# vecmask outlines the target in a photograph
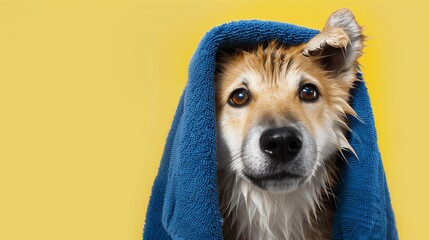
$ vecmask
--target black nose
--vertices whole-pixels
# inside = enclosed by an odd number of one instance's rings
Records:
[[[302,147],[301,135],[299,131],[292,127],[283,127],[279,128],[275,128],[266,130],[260,137],[260,147],[262,151],[272,159],[276,161],[284,162],[288,162],[292,160],[298,153]]]

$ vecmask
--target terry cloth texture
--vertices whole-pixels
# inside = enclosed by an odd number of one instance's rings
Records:
[[[318,33],[318,31],[285,23],[251,20],[234,22],[215,27],[205,35],[197,48],[189,66],[188,82],[179,103],[166,143],[158,174],[155,180],[147,212],[143,238],[148,240],[161,239],[223,239],[222,228],[222,217],[220,212],[217,187],[216,128],[214,89],[214,78],[216,62],[216,53],[219,48],[247,46],[274,39],[288,45],[299,44],[307,41]],[[342,182],[335,193],[338,198],[332,239],[397,239],[397,232],[384,172],[379,152],[372,110],[366,86],[363,81],[359,81],[352,93],[351,103],[361,120],[350,117],[350,124],[354,134],[350,134],[349,141],[359,157],[359,160],[351,154],[347,155],[348,162],[342,170]],[[356,78],[360,80],[363,76],[359,73]]]

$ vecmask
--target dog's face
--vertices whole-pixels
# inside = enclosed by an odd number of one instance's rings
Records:
[[[351,148],[344,135],[344,131],[347,127],[345,120],[346,113],[354,115],[354,111],[348,104],[350,90],[356,77],[357,59],[361,55],[363,38],[360,28],[350,11],[342,10],[331,15],[323,31],[308,42],[297,46],[286,46],[272,42],[249,49],[236,49],[231,52],[220,52],[218,60],[219,70],[215,78],[218,131],[218,154],[219,168],[238,175],[263,189],[271,191],[293,191],[306,181],[312,178],[330,157],[343,148]]]

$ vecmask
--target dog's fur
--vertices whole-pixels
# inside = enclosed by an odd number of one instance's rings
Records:
[[[357,116],[349,104],[349,93],[356,79],[357,61],[362,52],[364,38],[362,31],[350,10],[342,9],[331,15],[322,31],[308,42],[294,46],[286,46],[275,41],[256,46],[230,50],[220,50],[218,56],[218,67],[215,78],[218,143],[218,179],[221,210],[224,217],[224,234],[226,239],[329,239],[332,231],[333,201],[332,188],[337,181],[337,159],[343,149],[353,150],[346,139],[347,125],[347,115]],[[259,139],[264,131],[270,128],[291,126],[298,130],[302,136],[302,149],[297,160],[274,168],[268,158],[261,152]],[[286,178],[257,184],[252,177],[272,173],[280,177],[280,168],[303,176],[297,181]],[[311,82],[318,88],[319,98],[314,102],[304,102],[299,98],[300,85]],[[250,92],[250,98],[245,106],[235,107],[229,104],[231,93],[238,88],[243,88]]]

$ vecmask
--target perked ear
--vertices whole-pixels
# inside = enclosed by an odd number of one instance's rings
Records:
[[[357,66],[357,60],[362,54],[364,36],[362,34],[362,27],[357,23],[353,14],[349,9],[341,9],[331,14],[322,31],[308,42],[304,47],[303,54],[319,62],[324,69],[335,75],[351,70]]]

